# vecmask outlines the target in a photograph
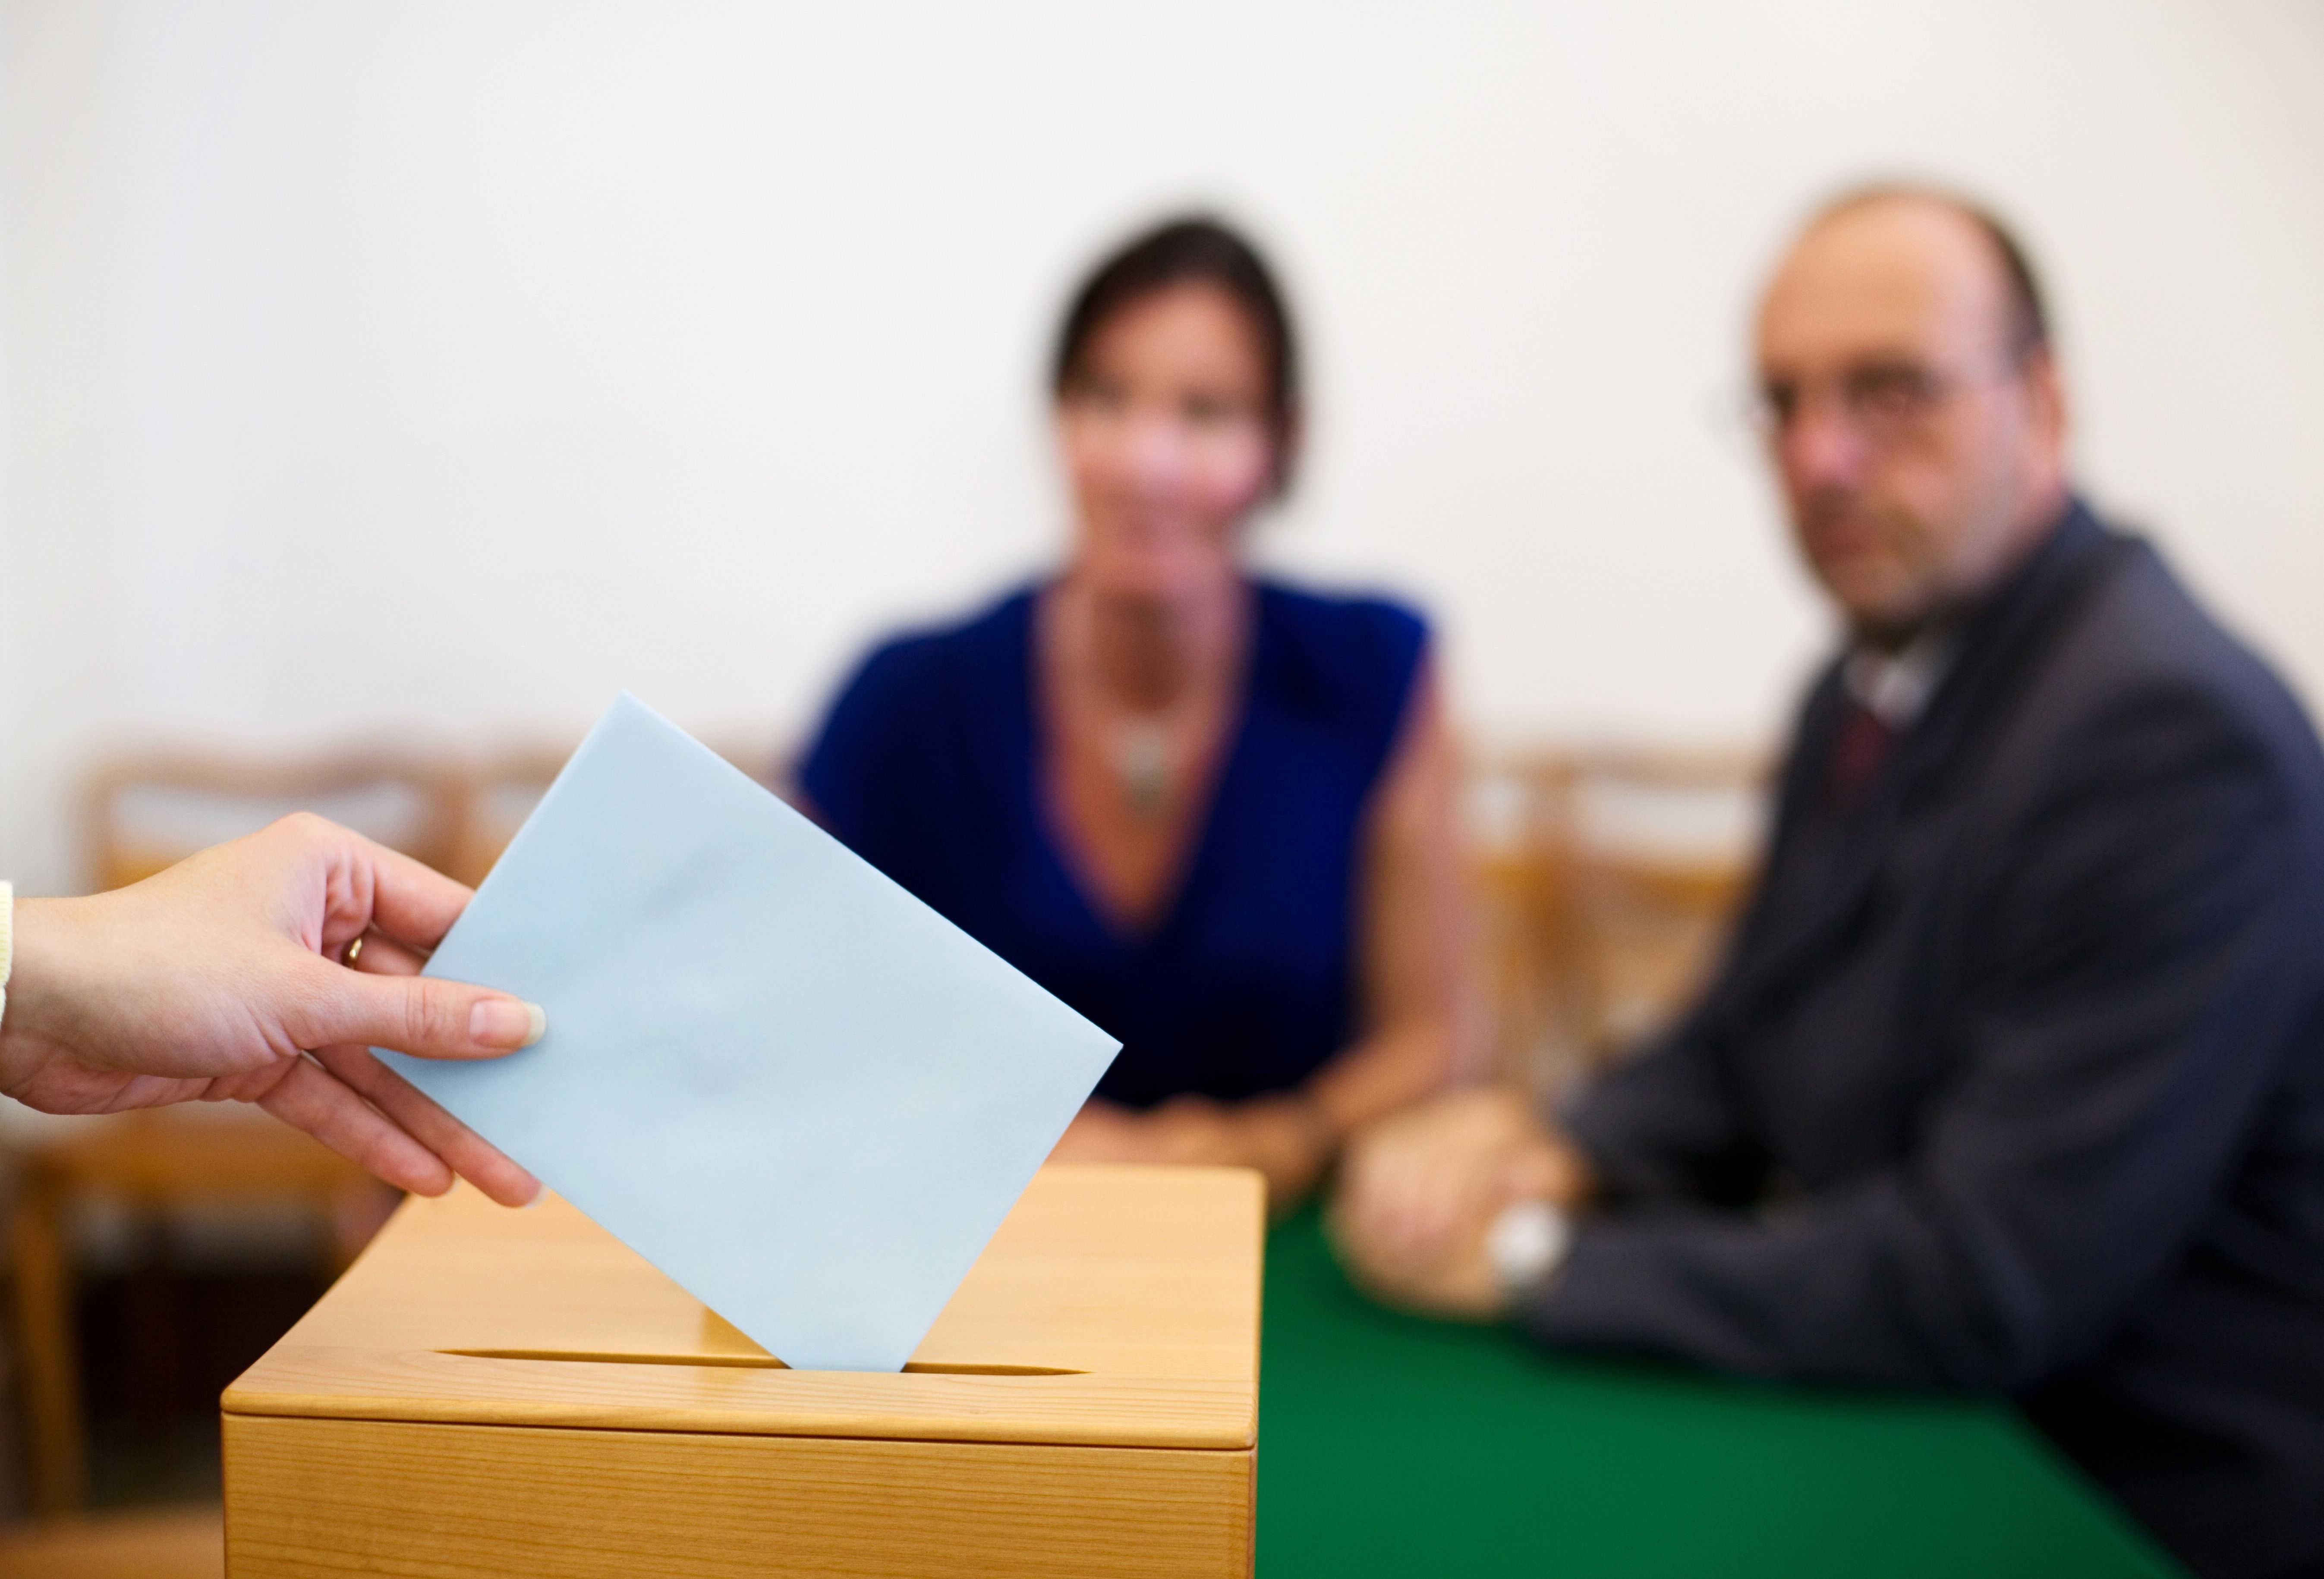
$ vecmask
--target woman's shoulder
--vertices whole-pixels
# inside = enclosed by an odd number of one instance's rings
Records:
[[[908,627],[884,637],[868,651],[841,690],[842,700],[857,698],[886,704],[914,700],[951,699],[965,686],[973,689],[1003,671],[1022,666],[1035,589],[1020,586],[963,616],[947,621]]]
[[[1388,688],[1400,698],[1429,642],[1429,626],[1422,612],[1403,600],[1376,592],[1320,590],[1270,578],[1258,582],[1261,628],[1296,666],[1325,682]]]
[[[1025,653],[1033,591],[1028,587],[1013,591],[959,619],[897,632],[875,644],[835,690],[804,756],[801,775],[807,792],[831,814],[850,793],[839,780],[851,776],[881,778],[904,771],[944,722],[990,722],[1011,704],[1012,693],[1024,691]]]
[[[1304,718],[1350,749],[1367,780],[1377,776],[1400,732],[1430,641],[1427,622],[1416,609],[1403,601],[1379,594],[1329,593],[1267,579],[1259,583],[1260,660],[1253,673],[1254,689],[1265,696],[1271,708]]]

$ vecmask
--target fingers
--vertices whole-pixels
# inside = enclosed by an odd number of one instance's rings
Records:
[[[540,1194],[540,1182],[372,1057],[366,1048],[344,1045],[294,1061],[258,1098],[258,1104],[390,1184],[423,1195],[440,1195],[450,1187],[455,1172],[469,1178],[493,1198],[505,1205],[525,1205]]]
[[[1417,1224],[1435,1213],[1433,1197],[1439,1186],[1434,1179],[1433,1150],[1425,1133],[1407,1123],[1390,1122],[1356,1136],[1342,1164],[1343,1214],[1352,1229],[1372,1242],[1402,1245],[1421,1237]]]
[[[1434,1259],[1417,1255],[1406,1245],[1385,1237],[1352,1214],[1344,1199],[1337,1199],[1326,1211],[1325,1224],[1336,1260],[1351,1282],[1375,1299],[1399,1307],[1407,1304],[1402,1290],[1425,1279]]]
[[[1569,1141],[1554,1135],[1544,1135],[1536,1143],[1521,1148],[1504,1168],[1498,1193],[1504,1202],[1529,1198],[1547,1201],[1570,1211],[1582,1205],[1593,1192],[1594,1182],[1589,1159]]]
[[[1074,1119],[1050,1154],[1051,1161],[1131,1163],[1158,1161],[1148,1131],[1139,1120],[1111,1103],[1093,1098]]]
[[[546,1030],[546,1014],[536,1005],[484,988],[428,977],[347,970],[310,956],[302,968],[304,992],[284,1015],[286,1026],[300,1046],[313,1047],[353,1043],[387,1048],[420,1057],[462,1059],[499,1056],[534,1044]]]
[[[349,963],[350,968],[374,974],[417,975],[427,963],[427,956],[416,949],[396,942],[376,932],[368,932],[356,940],[362,946]]]
[[[1483,1248],[1489,1215],[1463,1214],[1443,1233],[1416,1233],[1397,1213],[1370,1209],[1345,1194],[1333,1202],[1325,1219],[1337,1260],[1353,1284],[1381,1303],[1429,1315],[1476,1320],[1492,1319],[1507,1304]]]
[[[1343,1270],[1358,1287],[1379,1302],[1430,1316],[1472,1321],[1492,1321],[1506,1312],[1509,1302],[1483,1247],[1481,1235],[1472,1234],[1434,1255],[1423,1257],[1397,1254],[1348,1233],[1336,1214],[1331,1221],[1335,1249]]]
[[[368,865],[371,878],[372,905],[371,928],[387,939],[432,950],[474,897],[471,889],[406,855],[351,834],[347,856]]]
[[[1111,1143],[1111,1137],[1103,1131],[1085,1126],[1076,1120],[1061,1136],[1048,1155],[1047,1160],[1061,1163],[1090,1163],[1119,1160]]]
[[[1154,1109],[1139,1122],[1156,1152],[1156,1159],[1177,1165],[1234,1164],[1245,1161],[1235,1117],[1222,1104],[1206,1098],[1190,1095],[1175,1098]]]
[[[1431,1137],[1418,1136],[1384,1151],[1368,1177],[1369,1187],[1361,1200],[1361,1217],[1370,1233],[1405,1254],[1426,1254],[1441,1247],[1468,1214],[1475,1194],[1476,1160],[1464,1152],[1449,1149]]]
[[[440,1195],[452,1184],[452,1170],[438,1157],[362,1100],[355,1092],[315,1063],[301,1058],[258,1100],[262,1108],[312,1135],[332,1150],[390,1184],[423,1195]]]
[[[1529,1177],[1511,1167],[1514,1159],[1537,1143],[1538,1125],[1524,1100],[1508,1093],[1482,1090],[1452,1093],[1381,1123],[1354,1139],[1343,1165],[1342,1216],[1350,1233],[1383,1254],[1427,1260],[1445,1254],[1510,1197],[1511,1182]]]
[[[349,1044],[316,1049],[314,1057],[326,1069],[450,1168],[503,1205],[518,1206],[529,1204],[541,1193],[540,1181],[373,1056],[366,1046]]]

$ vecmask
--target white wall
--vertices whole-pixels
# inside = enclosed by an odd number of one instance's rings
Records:
[[[0,8],[0,873],[30,893],[71,884],[74,770],[113,725],[127,697],[120,616],[128,578],[118,551],[124,469],[119,374],[120,106],[111,94],[121,40],[106,6],[78,9],[68,0]]]
[[[12,105],[6,111],[6,691],[69,697],[69,726],[9,720],[0,855],[33,886],[70,882],[58,798],[93,732],[293,743],[415,727],[456,738],[577,729],[622,685],[697,728],[730,733],[803,724],[856,645],[894,618],[950,608],[1041,561],[1057,535],[1038,383],[1053,317],[1075,272],[1128,225],[1190,200],[1246,218],[1289,274],[1317,370],[1314,447],[1270,552],[1312,575],[1408,587],[1442,618],[1461,711],[1489,730],[1766,734],[1823,635],[1748,448],[1712,413],[1739,380],[1742,327],[1758,272],[1804,203],[1865,171],[1928,171],[1987,193],[2021,220],[2059,299],[2091,491],[2157,531],[2222,609],[2324,697],[2324,11],[2310,4],[2047,4],[1327,5],[722,6],[0,1]]]

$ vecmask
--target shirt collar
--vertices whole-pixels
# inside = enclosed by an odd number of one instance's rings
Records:
[[[1958,627],[1948,624],[1926,628],[1895,653],[1859,644],[1844,658],[1840,676],[1850,697],[1892,729],[1901,731],[1920,716],[1950,669],[1957,650]]]

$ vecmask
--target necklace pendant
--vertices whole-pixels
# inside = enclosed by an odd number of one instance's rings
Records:
[[[1121,725],[1116,734],[1110,755],[1121,786],[1126,808],[1139,820],[1150,821],[1160,818],[1169,807],[1170,754],[1168,731],[1159,720],[1141,719]]]

